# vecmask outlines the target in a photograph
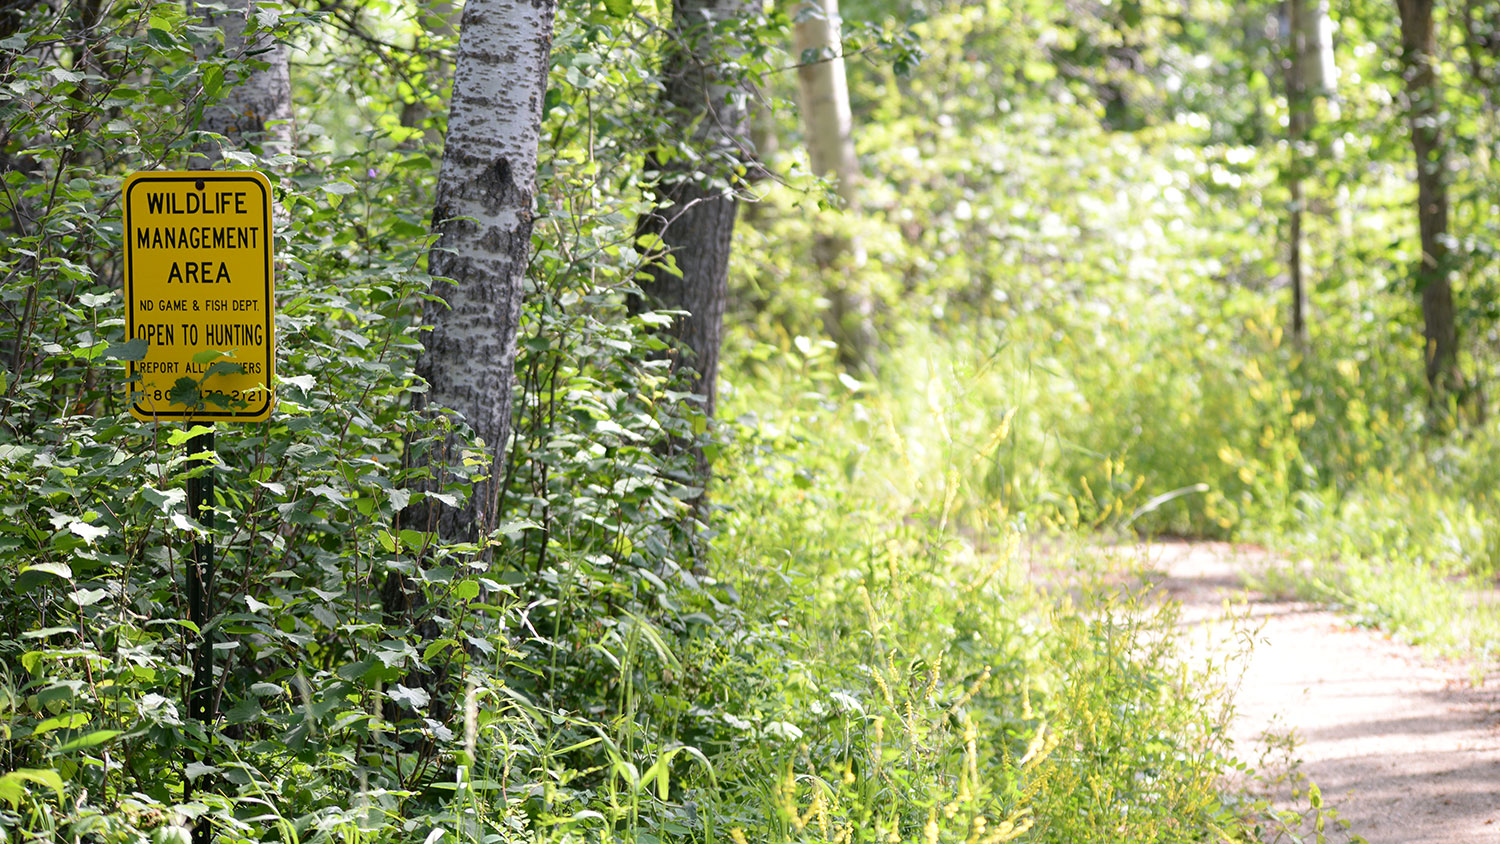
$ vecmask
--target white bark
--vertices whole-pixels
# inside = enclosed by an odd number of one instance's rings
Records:
[[[1329,0],[1288,0],[1288,18],[1291,53],[1290,65],[1287,71],[1287,94],[1289,111],[1288,138],[1292,158],[1288,182],[1290,196],[1288,269],[1292,295],[1292,336],[1299,342],[1305,339],[1306,297],[1304,250],[1304,198],[1302,180],[1318,166],[1321,152],[1309,148],[1309,135],[1316,122],[1318,98],[1336,94],[1337,71],[1333,56],[1332,25],[1329,13]]]
[[[555,12],[555,0],[469,0],[463,12],[446,143],[438,182],[434,221],[440,237],[428,260],[432,275],[453,279],[454,284],[440,282],[434,292],[446,302],[430,311],[432,330],[418,369],[430,384],[430,401],[459,412],[489,448],[487,479],[478,483],[464,512],[444,511],[439,525],[447,537],[484,535],[494,526],[511,420],[514,367],[522,288],[529,252],[538,145]]]
[[[1294,44],[1299,55],[1303,89],[1309,96],[1331,96],[1336,93],[1338,73],[1333,48],[1333,25],[1331,20],[1329,0],[1305,0],[1297,5],[1298,19],[1293,21]]]
[[[810,164],[814,174],[836,180],[836,189],[847,211],[857,211],[859,200],[859,166],[852,135],[852,118],[843,53],[838,0],[810,0],[798,12],[794,28],[794,43],[798,65],[801,113]],[[845,255],[851,255],[856,266],[863,264],[862,248],[856,239],[819,231],[814,246],[814,259],[832,282],[828,291],[829,309],[825,316],[825,327],[838,345],[840,360],[847,366],[873,367],[873,350],[876,341],[872,318],[874,303],[859,274],[839,272],[837,265]]]
[[[263,35],[247,41],[245,33],[249,16],[257,5],[251,0],[219,0],[227,9],[221,12],[190,1],[190,11],[198,15],[206,26],[219,27],[223,33],[223,56],[234,63],[223,81],[223,95],[220,102],[204,109],[199,129],[223,135],[233,149],[259,143],[266,154],[289,153],[293,148],[293,118],[287,45],[280,41]],[[210,166],[222,158],[219,143],[206,143],[198,147]],[[252,53],[256,54],[250,60],[267,63],[268,68],[235,73],[233,67],[246,68],[240,62]]]
[[[811,168],[816,174],[837,179],[837,191],[849,208],[857,203],[858,165],[852,135],[852,118],[842,48],[838,0],[822,0],[805,5],[798,15],[794,30],[794,42],[799,66],[800,104]]]

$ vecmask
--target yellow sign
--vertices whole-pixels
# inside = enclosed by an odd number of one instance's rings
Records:
[[[129,340],[144,343],[144,356],[130,362],[132,414],[142,420],[253,422],[268,420],[273,405],[274,325],[270,182],[259,172],[139,172],[127,178],[123,190],[125,249],[125,291]]]

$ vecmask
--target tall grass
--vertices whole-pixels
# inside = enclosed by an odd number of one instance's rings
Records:
[[[713,758],[733,840],[894,841],[1101,841],[1244,840],[1279,823],[1267,807],[1227,786],[1227,776],[1242,769],[1225,738],[1233,705],[1223,663],[1193,667],[1181,654],[1175,607],[1143,590],[1137,559],[1095,554],[1088,530],[1127,519],[1147,502],[1140,484],[1112,454],[1077,455],[1035,426],[1028,402],[1046,405],[1040,377],[1012,367],[1008,351],[979,361],[914,353],[865,384],[835,372],[828,347],[804,340],[785,349],[760,347],[752,352],[774,362],[726,393],[726,411],[740,414],[733,449],[722,464],[717,568],[734,587],[737,647],[681,659],[708,673],[747,739]],[[1104,480],[1067,499],[1013,506],[994,495],[996,455],[1008,452],[1018,465],[1037,456],[1033,449],[1074,460]],[[1033,541],[1017,532],[1020,515],[1050,526],[1055,536],[1045,570],[1033,569]],[[993,401],[1007,385],[1021,385],[1008,402]],[[1036,460],[1042,482],[1056,483],[1045,461]]]

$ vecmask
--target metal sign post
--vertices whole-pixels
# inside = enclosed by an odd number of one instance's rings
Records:
[[[190,620],[202,631],[206,628],[212,613],[212,588],[214,576],[214,545],[212,537],[213,522],[214,470],[211,465],[201,474],[187,480],[187,505],[190,513],[210,534],[195,541],[188,570],[187,585]],[[213,719],[214,682],[213,675],[212,631],[201,632],[194,660],[193,681],[189,704],[190,716],[207,723]],[[184,446],[187,455],[214,451],[214,431],[209,431],[189,439]]]
[[[122,189],[125,243],[124,290],[129,341],[145,345],[144,354],[130,363],[130,412],[141,421],[172,421],[209,426],[185,443],[188,456],[206,454],[207,465],[187,481],[187,511],[206,531],[195,542],[185,566],[189,618],[199,632],[193,647],[192,679],[186,695],[189,714],[211,735],[217,713],[212,630],[214,576],[214,422],[265,422],[274,408],[274,298],[271,184],[265,175],[254,172],[137,172],[126,179]],[[193,844],[209,844],[212,830],[206,819],[200,819],[193,830]],[[183,801],[191,799],[193,782],[184,775]]]
[[[217,713],[213,663],[214,638],[208,624],[213,612],[212,591],[215,572],[213,529],[215,471],[211,459],[208,466],[201,474],[187,479],[187,503],[189,515],[205,528],[208,534],[195,540],[187,571],[187,588],[190,619],[200,631],[193,657],[193,677],[189,694],[188,709],[191,717],[207,727],[217,719]],[[187,440],[184,446],[187,456],[205,452],[213,454],[215,447],[213,430],[209,430]],[[211,839],[210,824],[201,820],[193,828],[193,844],[208,844]],[[191,780],[184,780],[184,801],[191,797]]]

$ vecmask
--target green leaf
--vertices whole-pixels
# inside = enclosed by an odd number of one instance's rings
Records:
[[[185,430],[174,430],[169,434],[167,442],[171,446],[179,446],[185,443],[189,440],[203,434],[213,433],[215,429],[211,426],[199,425],[195,425]]]
[[[350,682],[354,682],[363,678],[376,666],[377,661],[373,659],[368,659],[359,662],[347,664],[337,669],[336,673],[340,678]]]
[[[395,511],[399,511],[403,509],[408,505],[411,495],[409,491],[398,487],[390,490],[388,494],[392,507]]]
[[[226,352],[210,349],[200,351],[193,355],[192,362],[199,365],[207,364],[217,360],[220,358],[229,356]]]
[[[198,762],[193,762],[186,765],[185,770],[186,777],[190,780],[195,780],[207,774],[217,773],[221,770],[219,767]]]
[[[290,377],[283,376],[279,378],[283,384],[296,387],[305,393],[311,392],[314,388],[316,383],[314,378],[310,373],[298,376]]]
[[[620,18],[624,18],[630,15],[633,11],[633,0],[603,0],[605,8],[613,17]]]
[[[65,744],[54,751],[53,756],[91,748],[109,741],[123,733],[119,730],[99,730],[77,738]]]
[[[261,712],[259,701],[253,697],[248,697],[238,703],[226,713],[227,722],[231,724],[240,724],[247,723],[255,719]]]
[[[124,361],[138,361],[143,360],[148,350],[149,342],[143,338],[136,338],[123,343],[112,344],[103,352],[102,357],[109,359],[116,359]]]
[[[88,723],[89,717],[86,713],[77,712],[61,715],[41,721],[33,731],[33,735],[40,735],[58,729],[75,729]]]
[[[389,697],[398,703],[418,711],[423,710],[430,701],[430,694],[421,688],[409,688],[403,685],[397,684],[393,690],[389,692]]]
[[[157,490],[149,486],[143,486],[141,490],[141,495],[150,504],[166,513],[185,501],[186,493],[183,489],[173,489],[162,491]]]
[[[87,607],[99,602],[109,596],[109,591],[102,589],[80,589],[73,592],[72,597],[75,603],[80,607]]]
[[[32,571],[44,572],[55,575],[66,580],[71,580],[73,576],[72,570],[67,564],[63,563],[43,562],[45,563],[36,563],[21,569],[21,573]]]
[[[35,630],[27,631],[21,634],[23,638],[45,638],[64,633],[71,633],[75,634],[78,632],[77,628],[68,626],[53,626]]]
[[[199,385],[197,381],[185,376],[177,379],[169,393],[168,399],[170,403],[191,406],[196,406],[200,400]]]
[[[395,553],[397,549],[397,543],[395,538],[388,530],[382,529],[377,532],[377,539],[387,553]]]
[[[68,524],[68,530],[92,545],[96,540],[108,535],[110,532],[107,526],[100,526],[92,525],[81,520],[74,520]]]
[[[22,798],[29,792],[25,783],[33,783],[37,785],[50,788],[56,793],[60,795],[63,789],[63,779],[57,771],[49,769],[39,769],[21,768],[6,774],[0,778],[0,799],[7,801],[13,810],[18,808]]]
[[[479,584],[473,580],[464,580],[455,585],[454,592],[455,596],[461,600],[470,600],[475,598],[479,595],[480,589]]]
[[[211,98],[215,98],[222,87],[224,78],[223,69],[217,65],[209,65],[203,70],[202,77],[204,92]]]

